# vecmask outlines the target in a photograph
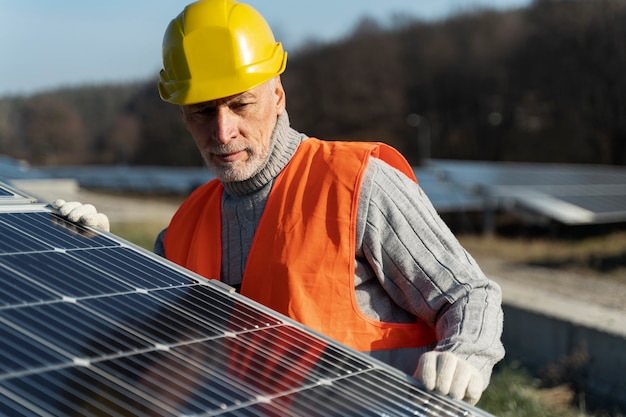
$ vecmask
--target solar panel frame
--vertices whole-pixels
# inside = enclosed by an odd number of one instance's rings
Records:
[[[23,204],[34,203],[38,200],[35,197],[16,188],[6,183],[0,181],[0,205],[13,204]]]
[[[0,206],[0,225],[7,230],[17,230],[29,244],[16,249],[5,246],[0,255],[0,415],[48,416],[71,415],[204,415],[253,416],[312,415],[346,415],[490,416],[477,408],[424,391],[412,378],[370,357],[339,344],[243,296],[218,281],[206,279],[114,235],[67,222],[42,204]]]

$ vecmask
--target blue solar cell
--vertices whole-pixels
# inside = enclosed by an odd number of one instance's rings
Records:
[[[136,288],[145,289],[150,289],[191,284],[198,282],[187,274],[177,271],[171,267],[137,252],[133,249],[124,247],[115,247],[113,248],[101,248],[96,251],[90,250],[72,251],[72,256],[90,265],[94,268],[105,271],[110,275]]]
[[[17,271],[8,269],[4,265],[9,257],[7,256],[0,256],[0,309],[4,307],[26,304],[30,304],[48,301],[60,300],[60,296],[51,292],[40,285],[27,279],[23,275],[18,275]]]
[[[3,392],[2,388],[0,383],[0,415],[4,416],[36,417],[44,415],[45,410],[38,410],[41,412],[37,413],[31,408],[25,406],[21,404],[19,396],[9,392]]]
[[[60,365],[64,363],[68,364],[69,358],[56,351],[18,330],[4,323],[0,323],[0,333],[2,336],[0,339],[0,380],[10,374],[15,375],[25,371],[32,372],[37,369],[43,369]]]
[[[73,257],[70,252],[43,252],[39,253],[16,254],[0,257],[0,263],[9,267],[14,271],[33,281],[38,281],[40,285],[59,295],[70,297],[82,297],[116,293],[135,290],[133,287],[116,279],[103,270],[96,268]]]
[[[45,414],[32,414],[35,415],[58,416],[175,416],[174,408],[167,406],[167,397],[161,400],[147,398],[132,387],[118,384],[101,375],[88,367],[66,367],[68,368],[53,369],[19,378],[0,381],[0,387],[19,396],[19,399],[27,400],[30,408],[45,410]],[[13,399],[8,399],[9,404],[14,404]],[[164,390],[163,395],[168,395]]]
[[[72,301],[66,301],[0,310],[0,319],[29,335],[33,335],[47,341],[60,351],[65,353],[69,356],[77,358],[91,358],[119,354],[136,350],[150,348],[153,344],[149,341],[141,338],[131,330],[120,324],[114,323],[81,307]]]
[[[17,212],[15,213],[0,213],[0,231],[8,233],[17,240],[14,247],[12,239],[9,243],[3,243],[1,251],[5,253],[16,253],[41,250],[60,249],[94,248],[108,246],[118,246],[119,244],[103,235],[91,231],[81,226],[76,225],[48,212]],[[27,249],[22,249],[25,245]],[[10,250],[11,246],[15,249]]]
[[[192,316],[173,304],[166,304],[148,294],[129,293],[106,297],[91,298],[79,301],[81,305],[122,326],[132,329],[134,333],[155,344],[166,344],[187,343],[195,340],[222,335],[223,332],[207,322],[203,321],[201,317]]]
[[[22,231],[2,222],[3,217],[7,216],[4,214],[0,214],[0,235],[3,239],[0,239],[0,254],[5,253],[12,253],[31,252],[54,249],[52,247],[32,237],[25,235]]]
[[[226,373],[215,372],[211,364],[215,362],[215,358],[209,358],[208,362],[202,361],[202,366],[198,366],[199,362],[190,360],[177,354],[178,350],[192,350],[196,344],[174,349],[173,354],[161,351],[150,352],[124,357],[116,360],[102,361],[96,365],[98,369],[127,384],[135,386],[139,383],[143,391],[153,398],[163,397],[163,380],[171,381],[168,397],[171,402],[181,404],[179,412],[184,415],[196,415],[208,410],[221,409],[230,404],[245,404],[255,401],[255,394],[242,387],[238,387],[229,382]],[[172,367],[178,370],[175,374],[170,371]]]
[[[199,320],[207,321],[224,332],[241,331],[251,330],[264,327],[281,325],[281,321],[274,317],[257,309],[252,308],[241,302],[221,296],[218,292],[207,286],[198,285],[175,288],[168,290],[154,290],[151,295],[169,304],[174,304]]]

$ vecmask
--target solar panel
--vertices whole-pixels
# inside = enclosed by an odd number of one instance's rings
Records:
[[[217,281],[207,280],[114,236],[67,222],[40,204],[24,206],[9,204],[0,212],[0,415],[15,416],[320,416],[489,416],[481,410],[422,390],[412,378],[371,358],[328,339],[236,293]]]
[[[414,168],[413,170],[420,186],[425,192],[435,209],[440,213],[464,211],[479,211],[485,209],[485,199],[481,196],[464,189],[451,183],[440,177],[439,173],[427,167],[428,168]]]
[[[626,222],[626,171],[625,167],[590,165],[560,165],[520,163],[500,163],[457,161],[433,161],[434,169],[454,186],[490,200],[504,210],[524,209],[563,223],[572,225]]]
[[[571,185],[549,186],[498,186],[492,188],[493,195],[502,200],[507,200],[518,207],[530,210],[563,223],[572,225],[581,224],[596,224],[626,221],[626,185],[599,185]]]
[[[12,187],[7,184],[0,182],[0,204],[18,204],[31,203],[37,201],[34,197],[20,191]]]

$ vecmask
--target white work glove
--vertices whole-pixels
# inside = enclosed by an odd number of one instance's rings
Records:
[[[53,208],[57,209],[62,216],[71,222],[86,226],[90,226],[98,228],[108,232],[110,231],[110,226],[108,217],[102,213],[98,213],[95,207],[91,204],[83,204],[79,202],[66,202],[62,199],[58,199],[51,204]]]
[[[422,382],[427,390],[434,391],[440,394],[449,396],[457,400],[462,400],[474,406],[481,397],[483,390],[483,379],[477,369],[466,361],[449,352],[441,352],[431,351],[422,355],[414,375],[417,380]]]

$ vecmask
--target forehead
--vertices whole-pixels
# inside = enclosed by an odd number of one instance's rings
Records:
[[[266,92],[267,89],[262,85],[261,85],[239,94],[234,95],[210,101],[208,101],[190,105],[184,107],[192,108],[196,108],[217,107],[221,105],[227,105],[231,103],[246,101],[257,99]]]

